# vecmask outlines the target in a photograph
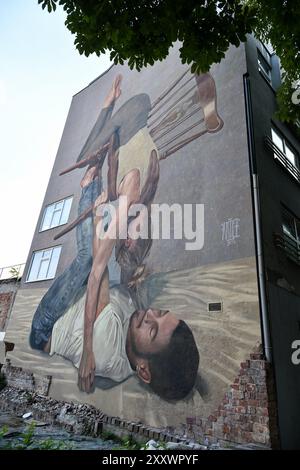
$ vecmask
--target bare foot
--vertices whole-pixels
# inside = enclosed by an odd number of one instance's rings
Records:
[[[108,94],[104,102],[103,108],[104,107],[105,108],[110,106],[116,99],[118,99],[121,94],[121,89],[120,87],[122,79],[122,75],[120,74],[118,74],[115,78],[112,85],[111,89]]]

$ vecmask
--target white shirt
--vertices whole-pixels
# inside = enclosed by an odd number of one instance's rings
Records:
[[[99,315],[94,324],[93,335],[93,349],[96,367],[95,374],[103,377],[107,377],[115,381],[120,382],[124,380],[134,373],[130,365],[126,352],[126,340],[130,317],[135,310],[132,300],[127,292],[120,288],[112,288],[110,291],[110,302],[102,311]],[[52,334],[50,355],[58,354],[71,361],[75,367],[79,368],[83,349],[84,325],[84,313],[85,307],[86,293],[85,291],[81,298],[73,305],[68,309],[62,317],[58,319],[53,328]]]

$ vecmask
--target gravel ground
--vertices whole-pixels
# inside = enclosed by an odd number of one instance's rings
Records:
[[[60,446],[62,449],[85,450],[111,450],[118,447],[118,443],[111,440],[104,440],[100,438],[95,438],[84,436],[74,435],[56,426],[51,425],[47,423],[35,421],[31,417],[24,419],[20,416],[16,416],[12,414],[4,412],[0,412],[0,449],[4,449],[10,447],[24,446],[24,438],[26,439],[31,424],[33,434],[32,439],[33,443],[28,445],[28,449],[41,446],[45,446],[45,448],[56,448]]]

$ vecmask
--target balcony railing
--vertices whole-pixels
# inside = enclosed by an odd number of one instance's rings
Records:
[[[275,246],[285,251],[286,256],[294,262],[300,266],[300,242],[298,242],[292,238],[292,237],[285,233],[283,234],[284,235],[275,233],[274,236],[274,240]]]
[[[300,182],[300,170],[294,165],[293,165],[283,152],[277,147],[269,136],[265,136],[265,143],[269,150],[271,150],[275,159],[298,181],[299,184]]]
[[[24,270],[25,266],[25,262],[24,264],[13,265],[0,268],[0,281],[5,280],[19,279],[22,277]]]

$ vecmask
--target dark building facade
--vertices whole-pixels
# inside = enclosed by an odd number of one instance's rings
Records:
[[[109,415],[186,435],[189,431],[200,440],[206,438],[242,443],[251,442],[270,446],[299,447],[300,408],[297,399],[299,392],[299,367],[291,360],[299,334],[300,254],[299,143],[294,130],[276,120],[276,89],[281,81],[277,57],[250,36],[246,44],[229,50],[224,60],[211,68],[210,73],[194,76],[179,60],[177,45],[166,60],[139,73],[124,66],[113,66],[73,98],[31,246],[23,277],[6,335],[15,346],[8,356],[12,364],[30,370],[37,376],[53,376],[49,393],[54,398],[85,402],[96,406]],[[152,213],[167,207],[172,217],[169,235],[154,237],[147,243],[135,244],[128,234],[126,243],[114,243],[111,254],[99,244],[92,250],[91,224],[97,220],[87,211],[104,189],[117,214],[121,212],[120,196],[138,191],[138,201],[152,206]],[[83,384],[87,316],[96,281],[98,291],[111,298],[99,309],[100,293],[94,308],[93,329],[93,350],[95,361],[95,377],[92,388]],[[163,331],[159,353],[166,372],[163,377],[155,368],[155,362],[140,335],[140,328],[154,325],[153,341]],[[171,352],[169,348],[179,319],[185,323],[186,332]],[[103,226],[103,238],[113,225],[113,212]],[[76,228],[61,234],[80,215]],[[144,354],[138,353],[137,344],[143,344]],[[160,322],[164,314],[167,321],[163,326]],[[77,164],[76,170],[64,171]],[[139,308],[144,314],[134,313]]]
[[[300,207],[300,144],[296,127],[285,125],[276,118],[276,90],[280,82],[279,64],[277,57],[260,44],[253,38],[249,38],[246,48],[248,77],[246,87],[252,119],[249,123],[250,131],[250,154],[252,151],[252,174],[257,183],[258,206],[257,211],[257,223],[260,227],[262,272],[266,314],[269,340],[267,339],[274,365],[278,398],[280,434],[283,447],[299,447],[300,407],[299,409],[300,373],[299,366],[292,356],[299,347],[300,293],[299,249]],[[257,57],[260,61],[262,52],[265,58],[264,67],[257,67]]]

